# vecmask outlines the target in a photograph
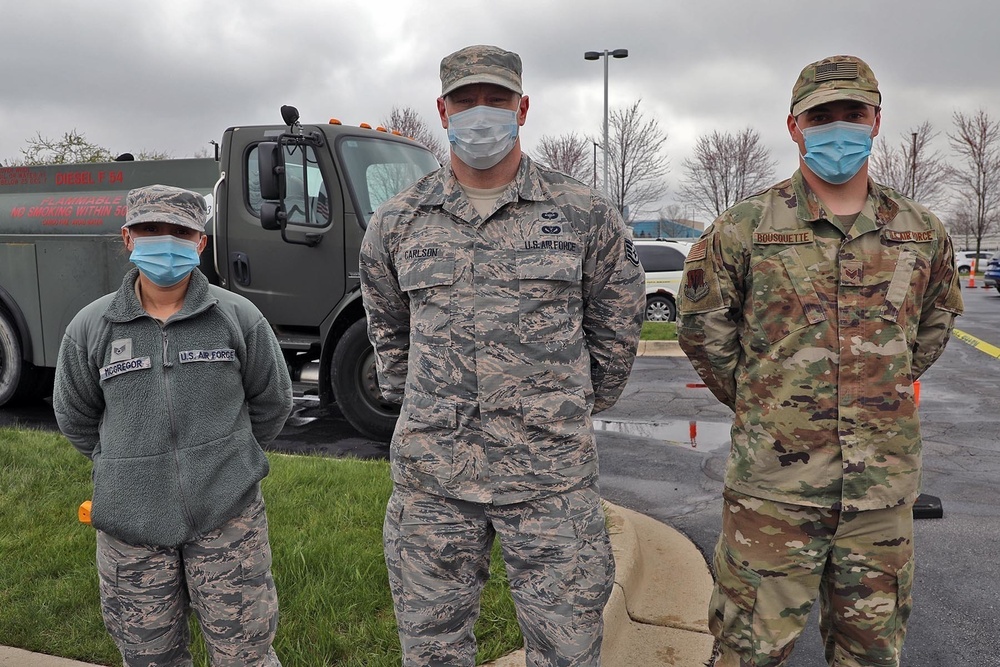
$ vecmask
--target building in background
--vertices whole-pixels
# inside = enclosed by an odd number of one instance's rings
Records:
[[[633,238],[674,239],[698,238],[705,229],[705,224],[698,221],[683,219],[672,220],[663,217],[653,220],[635,220],[629,224],[633,233]]]

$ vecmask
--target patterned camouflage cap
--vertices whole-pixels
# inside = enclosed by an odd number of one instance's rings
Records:
[[[440,67],[440,76],[442,84],[442,97],[462,86],[477,83],[496,84],[522,95],[521,78],[522,66],[520,57],[515,53],[494,46],[482,45],[466,47],[443,58]]]
[[[878,83],[870,67],[858,57],[844,55],[839,55],[826,58],[805,67],[800,74],[793,88],[790,109],[794,117],[809,109],[822,104],[840,100],[851,100],[863,102],[877,107],[881,105],[881,95],[878,89]]]
[[[164,222],[190,228],[204,233],[207,216],[207,203],[202,195],[185,189],[163,185],[151,185],[133,189],[127,194],[127,209],[125,222],[123,228],[146,222]]]

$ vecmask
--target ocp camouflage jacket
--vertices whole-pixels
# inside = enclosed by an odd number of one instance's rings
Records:
[[[712,392],[735,412],[726,485],[748,495],[786,503],[850,510],[885,508],[913,501],[920,491],[921,443],[913,383],[942,353],[956,317],[963,309],[951,241],[941,222],[924,207],[870,180],[868,201],[850,229],[842,229],[796,172],[792,178],[729,209],[707,230],[688,256],[681,288],[679,340],[683,349]]]

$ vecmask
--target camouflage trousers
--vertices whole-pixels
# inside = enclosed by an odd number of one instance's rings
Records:
[[[498,506],[449,499],[396,485],[388,504],[384,528],[385,554],[403,654],[403,667],[472,667],[477,646],[472,628],[479,614],[481,593],[488,578],[491,549],[495,536],[499,541],[524,641],[528,667],[583,667],[599,665],[603,626],[603,611],[614,583],[614,562],[599,495],[593,487],[522,503]]]
[[[259,495],[240,515],[194,541],[172,548],[127,544],[100,530],[97,534],[97,559],[102,612],[106,628],[120,650],[125,667],[184,667],[192,665],[188,619],[191,609],[195,610],[213,667],[260,666],[281,667],[272,647],[278,620],[277,596],[271,572],[271,555],[264,502]]]
[[[820,626],[827,662],[834,667],[898,667],[910,609],[913,568],[913,524],[911,504],[884,510],[849,512],[779,503],[746,496],[727,489],[724,494],[723,529],[713,559],[716,584],[709,611],[709,626],[717,641],[717,667],[773,667],[785,664],[806,622],[815,598],[820,597]]]

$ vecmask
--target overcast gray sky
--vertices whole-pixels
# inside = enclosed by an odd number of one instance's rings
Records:
[[[671,168],[665,205],[675,200],[683,163],[700,134],[756,128],[776,159],[778,179],[791,174],[797,157],[784,125],[791,88],[802,66],[829,55],[849,53],[867,60],[878,78],[883,96],[882,137],[897,144],[925,119],[939,132],[939,149],[946,152],[953,111],[1000,113],[1000,4],[992,0],[897,0],[827,3],[756,0],[298,0],[290,3],[261,0],[91,0],[39,0],[33,3],[4,0],[0,36],[7,64],[0,96],[0,160],[18,158],[26,140],[37,132],[54,139],[73,129],[114,152],[152,150],[182,158],[210,148],[228,126],[280,122],[279,105],[297,105],[305,122],[379,123],[394,106],[414,108],[433,127],[440,128],[435,107],[440,57],[469,44],[488,43],[519,52],[524,64],[524,89],[532,102],[521,143],[530,152],[542,136],[572,132],[600,137],[603,114],[603,61],[584,61],[583,51],[628,48],[629,58],[610,62],[610,107],[617,108],[641,99],[641,108],[668,136],[665,153]]]

